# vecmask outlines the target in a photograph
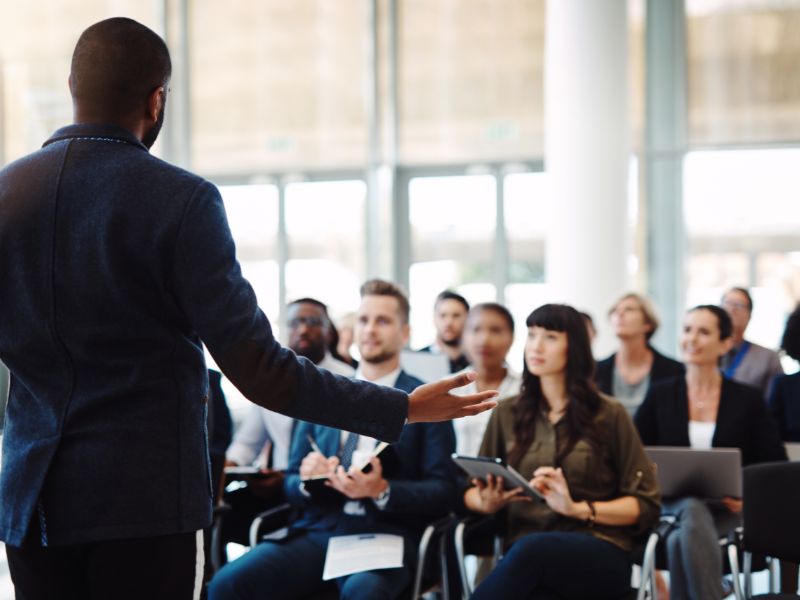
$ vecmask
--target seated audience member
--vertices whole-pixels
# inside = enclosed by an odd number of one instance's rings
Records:
[[[406,425],[398,442],[370,461],[372,468],[368,474],[352,468],[355,454],[367,455],[375,448],[376,440],[334,429],[301,423],[294,439],[285,485],[287,498],[302,513],[292,525],[289,537],[281,542],[264,542],[220,571],[211,583],[210,600],[258,598],[304,598],[325,588],[322,576],[328,541],[332,536],[362,533],[390,533],[404,537],[404,567],[362,572],[336,579],[341,598],[396,598],[411,584],[420,535],[427,523],[448,513],[453,506],[457,487],[451,455],[455,447],[452,423],[443,423]],[[408,301],[400,289],[388,282],[372,279],[361,287],[362,298],[355,327],[355,335],[362,360],[355,377],[376,383],[411,391],[422,383],[400,370],[400,352],[408,340]],[[302,480],[315,476],[328,476],[331,490],[323,496],[309,493]],[[331,500],[332,489],[336,491],[336,500]]]
[[[428,352],[447,355],[449,360],[451,373],[455,373],[464,369],[468,364],[468,359],[462,350],[462,336],[467,315],[470,309],[469,305],[464,297],[451,291],[445,290],[438,295],[434,307],[434,323],[436,331],[436,340],[430,345],[420,350],[420,352]]]
[[[501,402],[492,414],[481,448],[481,455],[501,457],[526,477],[532,477],[530,484],[544,496],[544,500],[525,500],[518,489],[504,492],[501,480],[476,481],[463,497],[469,509],[490,515],[506,507],[511,548],[475,592],[474,599],[519,598],[621,598],[630,591],[631,566],[629,556],[636,540],[657,522],[660,504],[656,478],[628,414],[620,404],[596,391],[592,378],[594,364],[585,323],[579,313],[567,305],[544,305],[529,315],[522,389],[518,397]]]
[[[650,344],[650,340],[655,333],[659,325],[658,317],[650,301],[645,297],[635,293],[628,293],[621,297],[613,306],[609,312],[609,318],[615,333],[620,342],[619,350],[607,358],[597,363],[595,379],[600,391],[613,396],[633,415],[652,385],[659,381],[683,374],[683,365],[661,354]]]
[[[591,345],[593,344],[597,336],[597,330],[594,321],[592,317],[589,313],[584,311],[580,311],[580,314],[584,320],[589,338],[590,344]]]
[[[685,316],[681,341],[681,348],[686,367],[686,375],[666,380],[651,388],[634,419],[644,445],[684,446],[701,449],[716,447],[733,447],[741,449],[743,465],[767,461],[786,460],[786,455],[774,423],[768,412],[760,392],[753,387],[735,382],[722,375],[718,367],[720,357],[726,353],[731,343],[732,324],[729,315],[716,305],[701,305],[690,310]],[[723,500],[724,508],[717,508],[696,498],[680,498],[664,501],[663,513],[677,516],[677,527],[666,540],[671,587],[671,598],[700,598],[712,600],[723,597],[721,555],[717,538],[740,523],[741,499],[727,498]]]
[[[334,357],[350,366],[354,369],[358,367],[358,362],[351,354],[351,348],[354,341],[353,332],[356,316],[356,314],[351,312],[346,314],[339,319],[336,327],[334,328],[336,332],[335,340],[330,348],[331,353]]]
[[[288,467],[290,442],[297,422],[289,417],[252,404],[226,453],[226,466],[246,466],[260,460],[266,444],[270,444],[271,463],[268,477],[261,476],[248,479],[247,486],[225,494],[224,500],[232,509],[223,522],[222,539],[247,545],[250,523],[257,514],[284,501],[283,486],[283,472]],[[288,347],[298,355],[307,358],[319,366],[339,375],[352,376],[354,370],[347,365],[331,357],[327,349],[330,336],[330,323],[326,306],[317,300],[310,298],[303,298],[290,303],[287,308]]]
[[[736,381],[754,386],[761,391],[762,397],[766,399],[769,395],[771,384],[777,376],[784,373],[777,353],[769,349],[744,339],[744,334],[752,316],[753,304],[752,297],[746,288],[734,287],[724,294],[721,305],[731,318],[733,330],[731,347],[723,357],[721,363],[721,368],[727,377]]]
[[[775,380],[769,400],[769,406],[773,416],[776,420],[781,437],[786,442],[800,442],[800,372],[794,374],[780,376]],[[789,317],[787,321],[781,344],[781,348],[793,359],[800,362],[800,304]]]
[[[467,369],[476,371],[477,378],[467,386],[453,390],[455,394],[471,394],[478,391],[494,389],[498,391],[498,400],[518,395],[521,381],[520,375],[507,365],[506,358],[513,342],[514,328],[513,316],[504,306],[494,303],[483,303],[475,306],[469,311],[464,330],[464,346],[470,363]],[[477,415],[452,421],[455,427],[458,453],[469,456],[475,456],[478,452],[490,415],[489,411]]]

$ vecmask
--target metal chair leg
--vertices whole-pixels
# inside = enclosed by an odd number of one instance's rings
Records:
[[[462,521],[457,524],[454,533],[454,544],[456,553],[456,557],[462,586],[462,595],[464,600],[468,600],[471,595],[473,590],[466,572],[465,563],[465,558],[464,537],[466,526],[466,522]]]
[[[745,596],[742,589],[738,556],[738,549],[736,545],[732,543],[728,545],[727,549],[734,589],[734,595],[737,600],[744,600]],[[746,589],[748,585],[747,566],[748,558],[745,554],[745,583]]]

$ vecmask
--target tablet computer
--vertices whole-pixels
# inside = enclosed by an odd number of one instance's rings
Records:
[[[512,467],[504,464],[503,459],[488,457],[470,457],[456,454],[452,454],[451,459],[472,478],[486,481],[489,474],[495,477],[503,477],[504,490],[510,490],[518,487],[522,488],[524,494],[534,499],[540,499],[544,497],[529,484],[528,480]]]
[[[224,473],[229,480],[252,478],[264,479],[269,478],[274,476],[274,471],[263,470],[258,467],[252,466],[229,466],[224,468]]]
[[[738,448],[695,449],[687,447],[647,446],[645,450],[650,460],[656,464],[656,473],[663,498],[674,498],[693,497],[705,500],[719,500],[725,497],[742,498],[742,476],[741,453]]]

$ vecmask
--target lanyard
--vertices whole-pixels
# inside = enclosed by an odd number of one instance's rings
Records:
[[[749,350],[750,344],[748,341],[744,341],[736,354],[726,369],[725,368],[724,374],[729,378],[733,378],[733,374],[741,363],[748,350]]]

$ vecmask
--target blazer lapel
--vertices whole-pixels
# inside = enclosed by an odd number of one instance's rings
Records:
[[[731,398],[730,381],[727,377],[723,376],[720,392],[720,397],[715,427],[714,434],[712,440],[712,447],[721,447],[724,445],[719,443],[719,435],[725,435],[725,426],[728,421],[728,415],[732,409],[731,404]]]
[[[327,427],[323,427],[316,430],[319,431],[319,437],[316,441],[325,454],[329,457],[338,455],[340,450],[341,434],[340,430]]]
[[[676,423],[680,429],[680,436],[684,445],[690,447],[689,428],[688,389],[684,376],[677,379],[677,388],[674,396],[677,401],[675,407],[675,413]]]

